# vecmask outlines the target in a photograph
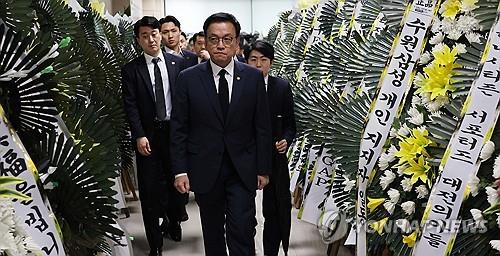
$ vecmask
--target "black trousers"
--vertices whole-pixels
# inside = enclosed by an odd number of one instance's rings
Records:
[[[169,126],[167,121],[156,124],[152,137],[148,138],[152,153],[148,156],[144,156],[136,152],[138,184],[144,225],[147,239],[151,249],[163,247],[163,239],[159,223],[159,219],[168,216],[169,219],[178,221],[182,212],[183,207],[185,207],[183,198],[173,185],[174,178],[170,170],[169,137]]]
[[[273,171],[268,185],[263,190],[263,194],[262,207],[264,219],[263,242],[264,255],[269,256],[277,256],[279,251],[281,241],[285,238],[288,243],[288,237],[290,230],[291,221],[290,214],[292,206],[291,201],[291,196],[289,190],[289,185],[290,183],[285,161],[283,166],[277,165],[275,160],[273,163]],[[285,235],[285,231],[284,225],[287,225],[287,231]],[[279,212],[287,211],[288,214],[283,214]],[[279,187],[279,192],[277,189]]]
[[[228,155],[225,153],[219,176],[214,187],[210,192],[201,194],[195,192],[196,201],[199,207],[204,240],[205,256],[222,256],[227,255],[226,246],[226,241],[230,256],[244,256],[255,255],[255,249],[254,236],[256,223],[255,212],[255,198],[256,192],[248,189],[241,180],[235,169]]]

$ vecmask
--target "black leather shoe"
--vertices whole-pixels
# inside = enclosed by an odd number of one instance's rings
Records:
[[[182,239],[182,229],[180,225],[180,222],[172,222],[168,224],[167,232],[172,241],[180,242]]]
[[[157,249],[152,249],[149,254],[149,256],[161,256],[162,254],[162,248],[155,248]]]

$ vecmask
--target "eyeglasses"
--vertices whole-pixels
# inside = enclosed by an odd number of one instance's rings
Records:
[[[218,44],[222,39],[222,41],[225,46],[230,46],[234,39],[235,38],[227,36],[222,38],[220,38],[216,36],[209,36],[208,39],[209,43],[214,45],[218,45]]]

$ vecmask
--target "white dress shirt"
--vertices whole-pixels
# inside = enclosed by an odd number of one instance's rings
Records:
[[[267,93],[268,85],[268,81],[269,75],[266,75],[264,78],[265,84],[265,88]]]
[[[226,71],[225,77],[228,83],[229,100],[229,104],[231,102],[231,98],[233,85],[234,71],[234,60],[231,60],[231,61],[227,66],[223,68],[219,66],[210,60],[210,64],[212,69],[214,81],[216,86],[216,90],[218,94],[219,92],[219,78],[220,78],[219,74],[220,70],[225,69]]]
[[[164,56],[160,51],[158,64],[161,74],[163,83],[166,112],[166,120],[170,120],[172,106],[171,102],[171,98],[168,73]],[[149,74],[153,89],[154,96],[156,97],[155,86],[154,68],[154,64],[152,61],[154,57],[145,53],[144,54]]]

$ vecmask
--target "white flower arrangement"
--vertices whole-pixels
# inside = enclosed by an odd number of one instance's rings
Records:
[[[39,248],[26,233],[23,228],[21,223],[15,215],[15,212],[10,199],[0,199],[0,255],[27,255],[31,252],[34,253],[39,252],[41,253]]]
[[[342,182],[342,183],[345,187],[344,186],[344,191],[349,192],[353,189],[352,188],[356,185],[356,180],[350,180],[348,176],[344,175],[345,181]]]
[[[398,203],[400,196],[400,192],[397,190],[392,188],[387,192],[391,202],[395,204]]]
[[[392,215],[395,209],[395,203],[394,203],[390,201],[385,201],[383,205],[386,210],[387,210],[390,215]]]
[[[391,146],[387,151],[386,153],[381,154],[378,165],[379,165],[380,170],[384,170],[388,168],[390,163],[395,160],[395,153],[397,152],[397,148],[395,146],[391,145]]]
[[[380,179],[380,184],[383,190],[386,190],[389,185],[393,182],[396,177],[396,176],[392,171],[388,170],[387,169],[384,173],[384,177],[383,175]]]
[[[477,176],[473,175],[474,176],[470,178],[472,179],[470,180],[468,185],[469,185],[470,192],[473,197],[477,196],[477,195],[479,191],[479,187],[478,187],[480,180]]]
[[[421,185],[417,187],[416,186],[415,190],[417,194],[417,198],[419,199],[422,199],[426,197],[429,193],[429,192],[426,186],[425,185]]]
[[[413,186],[412,181],[411,183],[411,179],[406,177],[407,178],[405,178],[401,181],[401,185],[403,189],[403,191],[404,191],[408,192],[412,190]]]
[[[482,214],[482,211],[477,209],[471,209],[470,212],[473,218],[476,223],[480,223],[480,222],[484,221],[484,218]]]
[[[401,206],[404,212],[408,215],[412,215],[415,211],[415,203],[412,201],[407,201],[403,203],[402,202]]]
[[[492,187],[486,187],[486,193],[488,196],[488,198],[487,199],[491,206],[495,205],[497,203],[499,196],[496,189]]]
[[[481,162],[488,160],[491,157],[495,150],[495,146],[494,142],[490,141],[487,141],[483,146],[481,150],[480,155]]]
[[[415,107],[411,107],[408,112],[408,113],[410,117],[406,119],[411,123],[417,126],[422,125],[424,122],[424,115],[420,112]]]
[[[496,250],[499,251],[500,251],[500,240],[491,240],[490,243],[491,247]]]
[[[494,164],[493,170],[493,174],[492,176],[496,179],[500,179],[500,155],[496,157]]]

